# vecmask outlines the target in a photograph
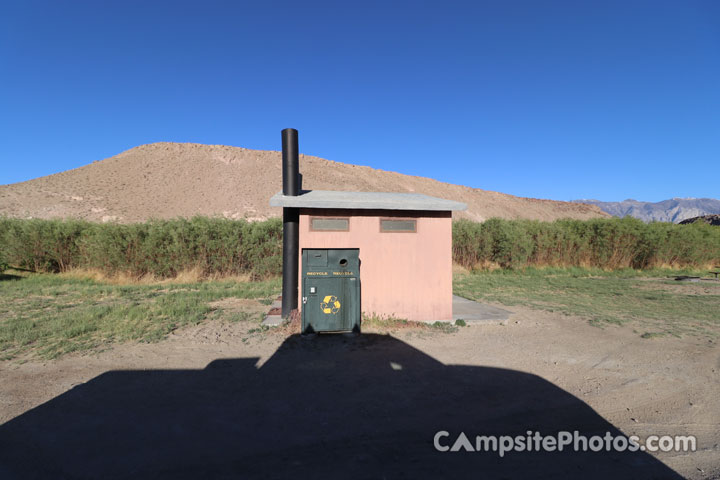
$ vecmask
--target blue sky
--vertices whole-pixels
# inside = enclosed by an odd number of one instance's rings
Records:
[[[302,153],[522,196],[566,200],[578,198],[660,200],[672,197],[720,197],[720,1],[538,1],[413,2],[133,1],[0,1],[0,7],[0,184],[12,183],[77,167],[141,144],[162,141],[206,143],[279,150],[281,128],[298,128]]]

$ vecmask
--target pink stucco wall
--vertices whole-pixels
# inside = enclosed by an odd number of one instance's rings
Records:
[[[452,319],[451,212],[434,212],[300,209],[300,251],[305,248],[358,248],[361,262],[361,293],[362,311],[367,314],[393,315],[399,318],[418,321],[448,321]],[[317,232],[310,229],[310,216],[350,217],[350,227],[348,232]],[[383,233],[379,227],[380,219],[389,217],[417,219],[417,233]],[[298,303],[302,309],[302,297]]]

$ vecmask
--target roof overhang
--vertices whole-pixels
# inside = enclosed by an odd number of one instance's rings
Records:
[[[311,190],[303,192],[297,196],[286,196],[279,192],[270,198],[270,206],[277,207],[329,209],[366,209],[389,210],[440,211],[459,211],[466,210],[467,206],[465,203],[443,199],[422,194],[412,193],[368,192],[356,192]]]

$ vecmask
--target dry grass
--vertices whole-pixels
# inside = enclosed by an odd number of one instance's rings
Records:
[[[364,314],[362,320],[362,328],[364,332],[383,333],[390,333],[402,330],[439,331],[449,333],[457,331],[457,326],[447,322],[441,322],[429,323],[412,321],[392,316],[374,314]]]
[[[442,332],[449,333],[457,331],[458,327],[450,323],[444,322],[427,323],[412,321],[391,316],[372,314],[363,314],[361,326],[363,332],[368,333],[380,333],[384,334],[402,331]],[[301,316],[298,310],[293,310],[289,321],[278,327],[271,330],[282,336],[286,336],[301,333]]]
[[[648,269],[663,270],[681,270],[686,267],[678,263],[656,262],[653,262]],[[703,271],[705,270],[709,271],[720,267],[716,267],[714,260],[697,266],[693,266],[693,270],[699,271]]]
[[[161,278],[151,274],[147,274],[140,276],[134,275],[129,272],[117,272],[113,274],[109,274],[97,269],[78,268],[62,273],[57,274],[61,277],[72,279],[89,279],[98,282],[114,285],[167,285],[196,283],[218,281],[231,281],[241,283],[252,282],[251,274],[233,275],[223,275],[219,274],[203,275],[201,269],[197,267],[190,269],[181,271],[176,276],[169,278]]]
[[[280,326],[272,329],[273,332],[278,334],[282,336],[288,336],[301,333],[301,316],[299,310],[296,309],[291,312],[289,321],[287,321]]]
[[[209,318],[232,321],[259,320],[266,301],[277,296],[280,286],[279,279],[257,282],[210,281],[172,285],[161,281],[154,284],[113,284],[91,280],[86,276],[72,278],[64,274],[33,274],[19,272],[0,277],[0,360],[32,355],[44,358],[53,358],[70,352],[94,350],[112,343],[131,341],[153,342],[161,340],[169,333],[181,327],[199,324]]]
[[[701,272],[669,270],[636,271],[626,270],[607,272],[597,269],[541,269],[529,268],[521,271],[477,272],[466,275],[455,275],[453,291],[458,295],[477,301],[495,303],[511,306],[518,305],[587,318],[592,325],[603,326],[610,324],[631,325],[644,339],[664,335],[701,337],[714,341],[720,334],[720,320],[717,313],[720,309],[720,282],[708,279],[699,283],[677,282],[668,277],[680,274],[701,275]]]

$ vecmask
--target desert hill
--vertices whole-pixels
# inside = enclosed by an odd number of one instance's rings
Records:
[[[281,189],[281,153],[276,151],[262,151],[226,146],[177,143],[154,143],[133,148],[117,155],[79,168],[19,183],[0,186],[0,215],[25,218],[78,218],[96,221],[134,222],[154,218],[189,217],[195,215],[222,216],[228,218],[264,219],[281,215],[281,209],[268,206],[269,198]],[[525,198],[445,183],[430,179],[331,161],[315,157],[300,155],[300,167],[304,189],[404,192],[415,192],[468,203],[468,211],[457,212],[457,218],[468,218],[479,221],[492,217],[550,220],[561,218],[584,219],[609,216],[594,205]]]

